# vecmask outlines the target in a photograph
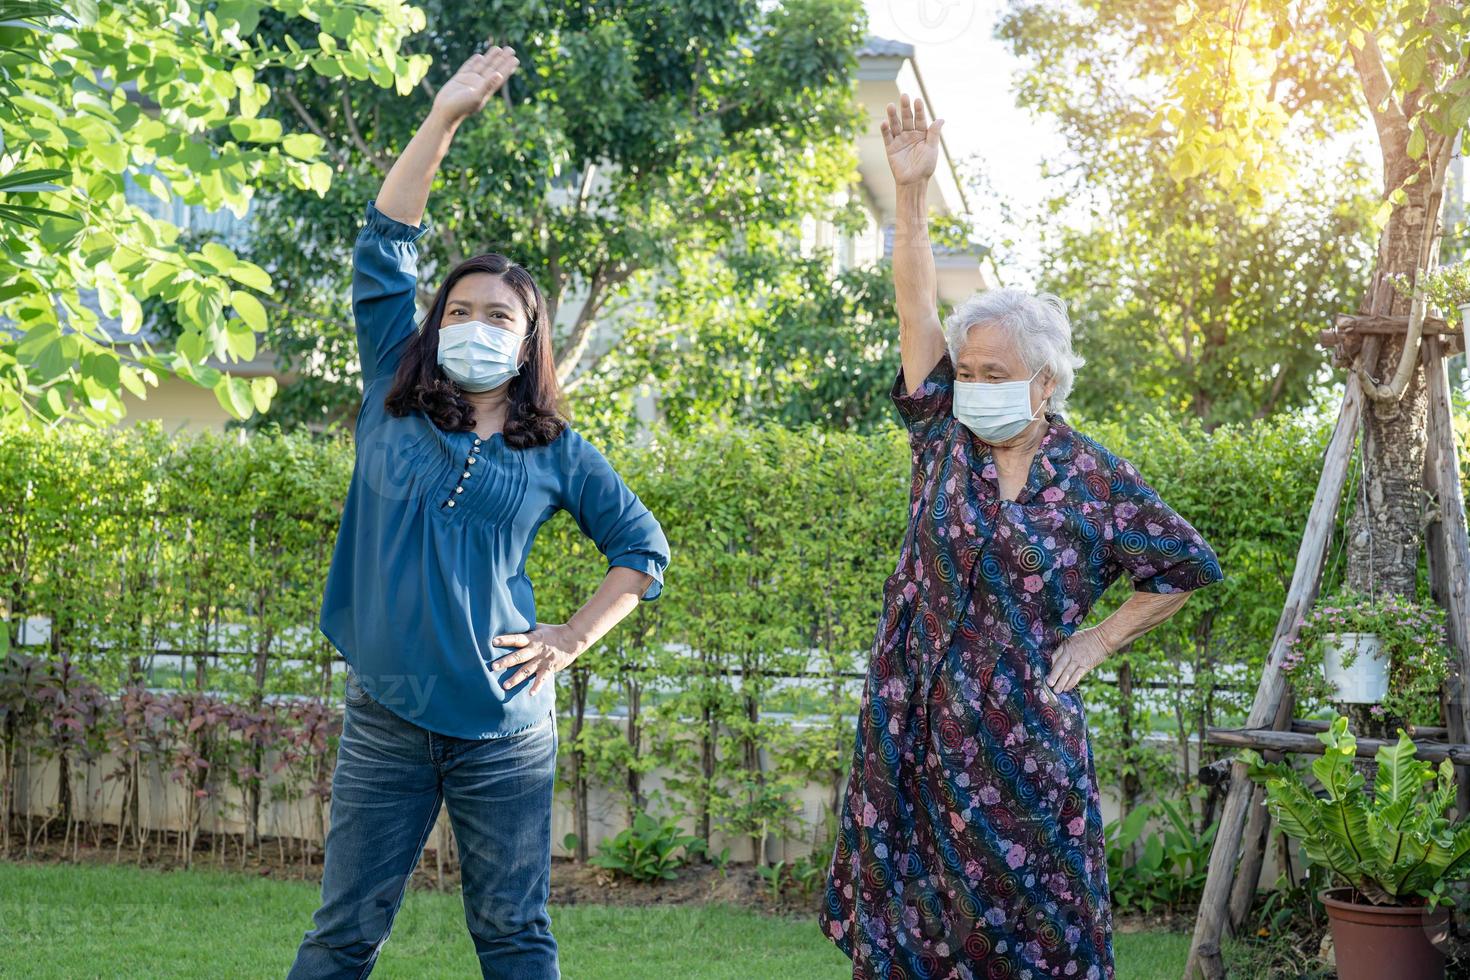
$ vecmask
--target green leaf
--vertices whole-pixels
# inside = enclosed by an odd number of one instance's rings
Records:
[[[282,126],[279,120],[267,118],[243,118],[231,121],[229,128],[232,134],[237,140],[261,143],[270,143],[280,141],[282,137]]]
[[[252,414],[254,405],[250,384],[243,379],[223,374],[212,388],[220,405],[235,418],[243,420]]]
[[[1413,128],[1408,141],[1407,152],[1411,159],[1420,159],[1423,155],[1426,143],[1426,138],[1422,122]]]
[[[319,195],[324,196],[330,188],[332,177],[332,168],[326,163],[321,161],[310,164],[308,182],[310,189],[315,190]]]
[[[1386,745],[1380,746],[1375,755],[1377,766],[1375,778],[1375,802],[1381,808],[1407,799],[1417,800],[1426,781],[1432,777],[1431,768],[1428,763],[1415,758],[1416,745],[1401,728],[1398,740],[1393,746]]]
[[[257,348],[257,342],[255,332],[239,320],[230,320],[226,332],[227,351],[237,360],[248,361],[254,358]]]
[[[254,378],[250,381],[252,399],[257,411],[262,414],[268,411],[272,400],[278,389],[278,384],[274,377],[267,375]]]
[[[138,372],[127,365],[119,364],[119,380],[122,386],[139,399],[146,399],[146,386]]]
[[[231,291],[231,304],[250,329],[259,332],[265,331],[267,326],[267,319],[264,307],[256,297],[245,291],[236,289]]]
[[[162,262],[155,262],[148,267],[140,280],[145,296],[152,296],[158,294],[164,286],[175,281],[178,275],[178,269],[170,264]]]
[[[246,286],[261,292],[270,292],[272,287],[270,276],[257,265],[243,260],[222,271],[225,275]]]
[[[218,272],[222,272],[236,264],[238,260],[232,250],[215,241],[210,241],[203,244],[200,251],[204,257]]]
[[[322,151],[324,147],[324,141],[318,136],[314,134],[292,133],[284,137],[281,142],[282,147],[289,155],[305,160],[311,160],[317,157]]]
[[[84,377],[93,380],[98,384],[108,389],[114,389],[119,385],[120,366],[117,356],[109,351],[93,353],[84,357],[82,361],[82,370]]]
[[[124,172],[128,165],[129,148],[127,142],[100,142],[90,144],[88,148],[95,159],[109,172],[115,174],[120,174]]]
[[[186,284],[179,303],[179,308],[187,323],[192,325],[202,333],[219,325],[223,311],[223,301],[220,288],[207,281],[195,281]]]
[[[67,356],[60,335],[52,332],[43,342],[26,350],[18,348],[17,352],[23,362],[30,366],[30,381],[37,385],[44,385],[66,374],[70,367],[70,360]]]
[[[179,337],[174,348],[189,361],[196,364],[204,360],[208,349],[204,335],[199,329],[191,328],[184,331]]]
[[[28,170],[16,170],[0,176],[0,191],[7,193],[19,193],[41,188],[54,189],[60,185],[53,182],[68,180],[72,175],[70,170],[52,168],[41,168]]]

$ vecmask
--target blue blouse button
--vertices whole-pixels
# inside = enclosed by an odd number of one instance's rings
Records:
[[[456,486],[455,493],[458,494],[463,492],[463,486]]]
[[[455,506],[455,502],[453,499],[449,499],[446,504],[449,508],[453,508]]]
[[[462,475],[462,479],[466,479],[470,477],[470,473],[467,469]]]

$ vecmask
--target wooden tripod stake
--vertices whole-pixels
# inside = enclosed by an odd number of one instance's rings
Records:
[[[1420,759],[1450,758],[1457,763],[1459,813],[1470,813],[1470,714],[1464,701],[1470,668],[1470,551],[1452,422],[1446,356],[1464,347],[1465,338],[1440,321],[1426,320],[1420,351],[1429,396],[1424,487],[1438,499],[1438,513],[1426,537],[1434,599],[1446,609],[1449,641],[1455,653],[1442,695],[1448,742],[1417,741]],[[1316,600],[1366,398],[1356,374],[1349,371],[1342,406],[1323,460],[1322,473],[1306,524],[1283,609],[1245,727],[1237,730],[1209,729],[1206,742],[1287,753],[1321,752],[1322,746],[1311,733],[1314,723],[1290,719],[1282,701],[1289,692],[1281,667],[1287,644]],[[1241,924],[1255,892],[1268,838],[1269,815],[1248,811],[1260,798],[1242,762],[1231,763],[1229,785],[1212,850],[1184,979],[1226,977],[1219,941],[1227,928]],[[1339,316],[1338,331],[1323,334],[1323,343],[1337,343],[1349,337],[1406,331],[1408,318]],[[1373,755],[1377,742],[1360,738],[1360,754]],[[1248,816],[1253,833],[1245,834]]]

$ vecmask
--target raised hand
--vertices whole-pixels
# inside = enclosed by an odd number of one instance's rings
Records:
[[[461,120],[480,111],[488,101],[518,67],[518,60],[512,48],[496,46],[468,58],[452,78],[441,87],[434,98],[433,110],[453,120]]]
[[[887,120],[880,125],[890,167],[899,185],[926,183],[935,171],[941,146],[940,135],[945,120],[936,119],[931,125],[928,121],[926,109],[921,98],[910,103],[909,95],[903,94],[898,107],[891,103],[887,107]]]

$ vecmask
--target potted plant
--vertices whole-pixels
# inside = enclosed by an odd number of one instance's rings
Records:
[[[1311,790],[1300,773],[1286,762],[1266,763],[1254,749],[1241,752],[1252,779],[1265,785],[1267,805],[1285,833],[1297,839],[1308,860],[1329,870],[1338,884],[1317,893],[1327,910],[1340,980],[1439,980],[1444,974],[1444,943],[1448,936],[1448,885],[1470,877],[1470,818],[1451,823],[1444,814],[1455,802],[1456,787],[1453,767],[1447,759],[1436,767],[1415,758],[1416,744],[1400,728],[1397,744],[1379,746],[1374,791],[1366,793],[1364,775],[1353,766],[1357,744],[1341,714],[1319,737],[1326,751],[1309,767],[1323,794]]]
[[[1427,304],[1446,315],[1451,310],[1458,309],[1462,330],[1467,330],[1467,325],[1470,321],[1470,261],[1435,268],[1420,280]],[[1402,295],[1413,297],[1413,290],[1408,277],[1401,273],[1391,275],[1392,286]]]
[[[1432,603],[1417,603],[1393,594],[1374,597],[1344,589],[1318,601],[1288,645],[1282,668],[1303,706],[1321,707],[1336,703],[1372,703],[1371,715],[1399,724],[1434,723],[1438,720],[1438,690],[1448,671],[1449,657],[1444,611]]]

